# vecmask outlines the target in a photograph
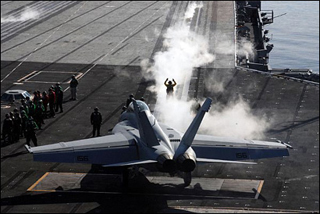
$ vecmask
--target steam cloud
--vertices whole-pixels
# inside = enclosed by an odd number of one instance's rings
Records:
[[[252,43],[244,38],[240,38],[242,39],[238,42],[237,47],[237,54],[240,58],[244,58],[249,59],[254,57],[254,48]]]
[[[209,42],[207,38],[194,32],[190,31],[190,23],[195,13],[195,9],[203,7],[202,2],[189,4],[183,20],[170,27],[164,35],[163,50],[156,53],[152,63],[147,59],[141,61],[141,69],[145,78],[154,79],[155,85],[147,89],[157,93],[157,101],[156,108],[154,113],[159,121],[169,125],[180,131],[185,132],[195,115],[193,109],[198,103],[202,104],[204,100],[194,101],[196,100],[188,100],[183,95],[188,88],[192,74],[193,68],[207,65],[215,60],[215,55],[209,52]],[[209,113],[205,115],[205,117],[199,129],[199,133],[223,136],[253,139],[259,139],[264,137],[263,133],[270,124],[265,116],[259,116],[253,115],[249,105],[240,97],[234,97],[225,105],[214,102]],[[221,74],[208,77],[205,80],[209,90],[216,92],[223,92],[228,73]],[[224,54],[232,54],[234,50],[234,41],[220,41],[216,39],[215,49],[215,53]],[[175,95],[167,99],[166,94],[166,89],[164,82],[166,78],[175,79],[178,84],[175,88]],[[245,43],[237,49],[245,49],[244,53],[250,54],[250,47]],[[215,35],[215,38],[226,38],[220,35]]]
[[[1,23],[12,22],[19,22],[26,21],[30,19],[35,19],[39,18],[40,14],[40,12],[34,10],[28,7],[26,7],[22,13],[17,17],[10,16],[6,17],[5,18],[1,17]]]
[[[206,134],[239,138],[254,139],[261,139],[265,137],[264,133],[267,128],[271,126],[266,115],[258,116],[254,115],[249,105],[239,96],[239,99],[232,101],[226,106],[221,106],[218,104],[214,104],[211,109],[210,113],[206,115],[201,126],[201,131]]]

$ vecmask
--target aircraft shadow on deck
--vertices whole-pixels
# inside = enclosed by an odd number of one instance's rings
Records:
[[[1,206],[18,205],[47,204],[70,203],[84,203],[95,202],[101,205],[88,212],[118,212],[122,211],[127,212],[129,208],[133,210],[154,211],[168,208],[167,200],[184,200],[205,199],[205,198],[218,200],[229,199],[246,199],[251,200],[255,198],[257,190],[253,188],[252,192],[244,192],[220,190],[209,190],[203,188],[204,183],[194,182],[190,186],[185,187],[182,179],[178,177],[167,177],[169,182],[157,183],[152,182],[141,172],[130,178],[127,188],[123,186],[120,174],[98,174],[90,173],[86,174],[82,173],[73,173],[81,177],[81,174],[86,175],[78,181],[80,186],[62,176],[62,174],[69,175],[77,180],[76,176],[72,176],[72,173],[51,173],[51,178],[47,177],[37,184],[39,187],[34,186],[34,188],[22,195],[14,197],[2,198],[1,202]],[[45,182],[51,182],[49,189],[45,189]],[[174,179],[178,182],[172,183],[169,179]],[[260,194],[258,199],[265,200]],[[75,188],[68,189],[68,185],[72,187],[72,184]],[[64,182],[60,186],[59,175],[61,181]],[[53,190],[51,187],[55,187]]]

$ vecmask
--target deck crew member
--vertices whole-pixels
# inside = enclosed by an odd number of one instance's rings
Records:
[[[172,81],[168,81],[168,78],[167,78],[164,83],[164,85],[168,88],[166,89],[167,95],[172,96],[174,91],[174,88],[177,84],[173,78],[173,84]]]
[[[25,130],[26,143],[29,147],[30,145],[30,140],[32,140],[32,141],[34,145],[34,146],[38,146],[37,143],[37,139],[36,135],[35,130],[39,128],[38,127],[36,123],[34,121],[32,117],[28,117],[30,118],[26,121]]]
[[[130,94],[129,97],[126,102],[126,107],[128,107],[134,98],[134,95],[132,94]]]
[[[8,137],[8,143],[12,143],[13,141],[13,133],[12,135],[13,129],[13,121],[10,116],[11,115],[7,113],[5,116],[5,119],[3,123],[2,133],[3,141],[6,142],[6,137]]]
[[[96,107],[95,106],[94,111],[91,115],[90,119],[91,121],[92,126],[93,124],[93,136],[91,137],[95,137],[95,133],[97,130],[97,136],[100,136],[100,129],[102,121],[102,116],[100,112],[99,111],[98,107]]]
[[[55,91],[56,95],[56,108],[55,110],[57,113],[60,107],[60,113],[64,112],[63,111],[62,102],[63,104],[63,91],[61,87],[57,87]]]
[[[70,82],[71,98],[70,100],[77,100],[76,95],[77,95],[77,91],[78,81],[75,77],[75,75],[73,75],[71,80]]]

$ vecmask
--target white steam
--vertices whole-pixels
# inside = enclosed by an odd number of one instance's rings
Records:
[[[40,14],[40,12],[34,10],[28,7],[26,7],[22,13],[19,16],[15,17],[11,16],[5,17],[1,17],[1,23],[12,22],[21,22],[26,21],[31,19],[35,19],[39,18]]]
[[[179,85],[183,84],[186,80],[191,78],[191,75],[194,67],[202,66],[213,61],[215,56],[208,52],[208,41],[202,36],[189,31],[189,27],[185,23],[181,25],[177,25],[170,27],[164,35],[165,40],[164,40],[163,44],[166,50],[161,52],[157,52],[154,57],[154,62],[152,68],[155,77],[156,83],[156,90],[161,94],[165,95],[165,90],[163,90],[163,83],[166,78],[172,79],[172,78],[176,80]]]
[[[201,2],[191,2],[190,5],[188,5],[187,9],[184,15],[184,19],[188,21],[190,21],[193,17],[196,9],[198,8],[202,8],[203,6],[202,0]]]
[[[243,99],[239,98],[225,106],[221,106],[218,104],[213,104],[211,108],[210,113],[205,116],[203,121],[201,125],[201,132],[206,134],[222,136],[239,138],[254,139],[260,139],[264,138],[264,133],[266,129],[270,127],[270,123],[265,115],[260,116],[253,115],[250,106]]]
[[[209,76],[209,73],[204,80],[205,85],[207,90],[212,92],[215,93],[219,93],[224,91],[225,89],[225,87],[230,80],[234,74],[233,68],[231,69],[223,69],[223,71],[219,70],[216,69],[211,72]]]
[[[202,104],[204,100],[187,100],[187,96],[183,95],[188,93],[189,85],[192,73],[194,68],[207,65],[215,60],[215,55],[209,52],[209,43],[208,39],[191,31],[189,25],[194,15],[197,8],[201,8],[202,4],[190,3],[183,20],[170,27],[164,35],[163,50],[155,54],[152,63],[147,59],[141,61],[141,69],[145,78],[155,80],[155,85],[147,89],[157,93],[157,101],[154,113],[159,121],[169,125],[178,130],[183,132],[187,129],[196,114],[192,111],[198,103]],[[229,100],[228,104],[223,106],[218,103],[214,102],[210,112],[206,114],[198,132],[212,135],[234,137],[253,139],[263,138],[263,133],[269,125],[267,121],[266,117],[256,116],[252,114],[250,107],[243,99],[239,98],[233,99],[233,101]],[[209,90],[218,93],[225,91],[226,82],[230,80],[231,71],[223,74],[215,75],[209,77],[205,80]],[[234,54],[234,41],[229,41],[217,40],[224,38],[223,36],[215,35],[217,41],[214,48],[216,54]],[[167,98],[164,82],[168,77],[170,80],[174,79],[178,84],[174,89],[174,96]]]
[[[184,131],[192,120],[193,116],[190,112],[193,101],[187,102],[186,96],[181,99],[180,100],[176,92],[180,91],[180,98],[183,91],[187,92],[192,73],[194,67],[199,67],[210,63],[215,59],[214,55],[208,52],[209,48],[208,40],[194,32],[190,31],[190,20],[193,16],[196,9],[200,9],[203,5],[202,2],[198,3],[194,2],[189,4],[183,20],[168,28],[167,32],[163,35],[164,39],[163,46],[165,50],[158,52],[154,55],[154,62],[150,64],[149,60],[141,60],[141,67],[145,78],[151,78],[155,79],[155,85],[148,89],[155,92],[156,92],[158,97],[155,113],[159,121],[169,124],[179,130]],[[166,89],[164,85],[165,78],[174,79],[179,84],[175,88],[175,95],[167,100],[166,95]],[[177,116],[179,115],[184,115],[181,117]]]
[[[219,31],[216,31],[212,39],[214,43],[214,50],[215,54],[228,55],[234,55],[235,48],[235,44],[233,40],[226,38],[233,38]]]
[[[254,47],[252,43],[244,38],[241,38],[237,45],[237,56],[240,58],[247,58],[245,59],[253,58],[254,56]]]

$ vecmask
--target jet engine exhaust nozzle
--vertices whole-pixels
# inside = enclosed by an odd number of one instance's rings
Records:
[[[172,172],[176,171],[176,164],[175,162],[170,155],[166,154],[163,154],[158,156],[157,160],[161,167],[161,170],[165,172]]]
[[[187,153],[183,153],[185,154],[179,156],[177,160],[178,165],[178,169],[184,172],[190,172],[194,170],[196,166],[196,162],[194,157],[191,155]]]

